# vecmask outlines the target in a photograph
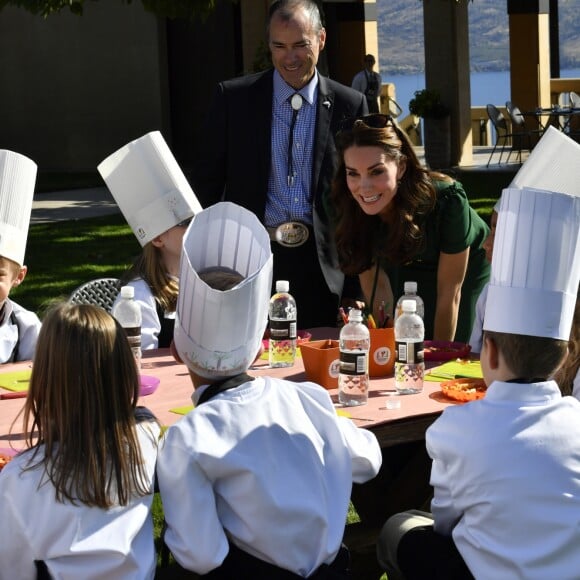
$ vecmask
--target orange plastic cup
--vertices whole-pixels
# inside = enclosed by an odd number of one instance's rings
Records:
[[[340,366],[340,357],[339,342],[336,340],[330,340],[309,341],[300,345],[300,348],[306,375],[308,380],[317,383],[327,389],[333,389],[338,388],[338,378]]]
[[[369,375],[372,377],[382,377],[393,373],[395,358],[395,349],[394,328],[390,327],[389,328],[369,329],[370,337],[369,366]]]

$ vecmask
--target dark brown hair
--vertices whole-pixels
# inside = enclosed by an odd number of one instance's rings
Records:
[[[555,374],[554,377],[560,388],[563,395],[572,395],[574,380],[580,368],[580,301],[577,296],[573,321],[568,348],[568,355],[565,361]]]
[[[335,238],[341,269],[348,274],[358,274],[368,269],[378,260],[385,257],[391,264],[403,264],[419,253],[424,246],[425,222],[428,215],[433,210],[436,200],[436,193],[432,182],[433,178],[450,181],[446,175],[431,173],[421,165],[406,134],[398,128],[393,120],[380,128],[366,126],[363,118],[354,122],[351,129],[340,131],[335,138],[339,157],[338,168],[332,184],[329,213],[334,217],[336,226]],[[377,147],[383,150],[388,158],[399,164],[405,164],[406,169],[399,183],[397,192],[392,202],[394,211],[398,217],[389,226],[384,243],[377,247],[376,240],[378,230],[384,226],[380,217],[366,215],[351,194],[347,185],[344,152],[351,147]]]
[[[511,372],[519,379],[525,379],[531,382],[535,380],[546,380],[551,377],[561,364],[566,354],[568,342],[563,340],[558,340],[546,337],[539,337],[491,331],[484,331],[484,340],[487,338],[493,340]]]
[[[63,303],[52,308],[43,321],[37,343],[28,396],[24,408],[24,423],[28,444],[33,453],[29,469],[42,468],[55,489],[57,502],[66,500],[105,509],[115,505],[126,505],[133,495],[144,496],[150,493],[136,428],[134,413],[139,395],[139,380],[134,358],[123,330],[113,317],[97,306]]]

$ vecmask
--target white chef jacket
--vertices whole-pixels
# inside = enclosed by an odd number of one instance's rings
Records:
[[[158,339],[161,329],[161,323],[157,311],[157,303],[149,285],[144,279],[138,278],[125,284],[133,287],[135,292],[134,299],[140,306],[142,315],[141,336],[141,350],[158,349]],[[164,317],[171,319],[175,319],[175,312],[170,313],[166,312]],[[120,292],[115,301],[115,305],[120,299]]]
[[[178,562],[187,569],[203,574],[221,565],[228,552],[228,538],[241,549],[256,557],[306,577],[324,562],[329,563],[335,558],[341,545],[353,481],[361,483],[375,477],[381,464],[380,448],[374,435],[369,431],[357,428],[350,419],[339,417],[326,390],[313,383],[297,383],[266,377],[261,377],[218,395],[192,411],[168,429],[160,449],[157,472],[168,528],[164,539]],[[194,401],[202,394],[204,387],[195,390]]]
[[[580,402],[572,397],[563,397],[554,380],[530,385],[495,381],[489,388],[483,400],[447,408],[426,433],[427,450],[433,459],[431,483],[434,487],[432,506],[436,532],[450,535],[475,578],[542,580],[552,579],[569,580],[580,578]]]
[[[21,467],[26,464],[27,452],[13,459],[0,473],[0,580],[36,580],[35,560],[44,560],[52,578],[60,580],[100,580],[104,579],[143,580],[154,577],[156,564],[151,508],[153,493],[147,496],[134,498],[128,505],[113,507],[107,510],[82,504],[73,505],[67,501],[60,503],[56,501],[54,486],[49,483],[40,484],[42,469],[35,469],[22,472]],[[138,436],[146,466],[147,477],[152,493],[159,432],[159,426],[153,422],[142,422],[137,425]]]
[[[4,315],[0,325],[0,363],[12,362],[11,357],[15,347],[18,341],[18,351],[16,360],[20,361],[32,359],[41,325],[41,322],[36,314],[25,309],[8,298],[7,298],[4,305]],[[17,325],[13,324],[9,317],[13,312],[17,321]]]
[[[469,342],[472,352],[477,353],[481,353],[483,341],[483,327],[489,283],[487,283],[483,288],[478,298],[475,308],[475,317]]]

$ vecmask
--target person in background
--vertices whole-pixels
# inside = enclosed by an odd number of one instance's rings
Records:
[[[41,324],[37,314],[27,310],[9,298],[10,291],[24,281],[28,270],[24,262],[37,170],[36,163],[21,154],[6,150],[0,150],[0,363],[5,363],[32,359]]]
[[[373,69],[376,63],[375,57],[371,54],[367,54],[364,58],[364,68],[354,76],[351,85],[353,89],[357,90],[365,95],[367,102],[369,113],[380,113],[379,100],[382,83],[381,75]]]
[[[253,378],[246,373],[260,347],[267,320],[272,271],[272,257],[268,233],[253,213],[229,202],[221,202],[196,215],[184,239],[174,350],[188,367],[193,384],[195,409],[169,428],[160,449],[157,472],[167,526],[165,541],[180,566],[212,579],[237,580],[305,578],[346,578],[349,553],[341,547],[353,480],[361,482],[372,478],[380,467],[380,448],[372,432],[356,427],[350,419],[338,416],[328,391],[310,382],[297,383],[270,377]],[[211,249],[205,242],[214,231]]]
[[[488,283],[483,288],[477,300],[475,311],[475,318],[469,342],[473,353],[481,353],[483,338],[483,320],[487,298]],[[497,209],[494,208],[490,220],[490,232],[483,244],[487,261],[491,264],[493,255],[493,250],[497,220]]]
[[[516,188],[504,189],[498,220],[496,241],[484,321],[483,347],[480,356],[484,379],[488,387],[484,400],[447,407],[426,433],[427,449],[433,460],[431,479],[434,491],[430,513],[401,513],[387,520],[377,544],[378,559],[389,576],[399,574],[408,580],[428,578],[515,578],[537,579],[577,577],[580,566],[580,477],[580,401],[563,396],[555,380],[550,379],[566,357],[580,275],[577,247],[580,242],[580,197],[544,190]],[[543,252],[539,255],[535,242],[540,231],[551,233],[540,241]]]
[[[443,174],[431,172],[422,167],[406,134],[400,130],[390,116],[378,114],[344,120],[336,139],[339,156],[339,166],[328,201],[328,211],[332,213],[335,226],[335,236],[341,268],[346,274],[359,275],[367,306],[377,320],[379,304],[383,301],[392,308],[396,298],[402,295],[405,280],[418,281],[418,293],[425,302],[425,339],[467,342],[472,329],[476,301],[489,276],[490,267],[482,245],[490,229],[472,208],[460,183]]]
[[[203,206],[207,207],[221,200],[232,201],[254,212],[269,230],[274,254],[274,280],[289,280],[291,293],[297,301],[299,327],[336,326],[340,296],[357,299],[361,293],[357,280],[349,279],[346,284],[337,264],[335,250],[321,196],[329,189],[336,166],[335,134],[342,118],[367,113],[367,103],[362,94],[321,75],[316,67],[327,39],[318,4],[312,0],[277,0],[271,4],[268,15],[267,38],[274,68],[267,71],[219,83],[197,145],[190,183]]]
[[[568,347],[568,356],[562,365],[555,374],[554,378],[564,395],[571,395],[580,400],[580,299],[577,297],[572,326]]]
[[[125,146],[105,159],[98,167],[99,171],[142,247],[142,251],[123,278],[121,284],[133,286],[135,290],[135,300],[142,309],[141,346],[143,350],[169,347],[172,341],[179,284],[178,274],[183,235],[193,215],[202,208],[159,131],[149,133]]]
[[[156,563],[151,512],[155,464],[160,427],[147,409],[136,407],[139,394],[139,379],[135,362],[124,331],[111,315],[100,307],[64,303],[56,306],[46,315],[38,340],[23,420],[28,448],[15,457],[2,471],[0,481],[0,579],[53,578],[81,578],[86,579],[119,578],[141,580],[154,578]]]

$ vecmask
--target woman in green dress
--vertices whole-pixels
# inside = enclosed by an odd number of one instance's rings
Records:
[[[376,114],[344,121],[336,140],[339,157],[339,165],[330,196],[330,213],[335,219],[335,237],[341,269],[347,274],[359,275],[361,285],[369,310],[378,317],[379,305],[384,302],[390,315],[397,298],[402,295],[404,281],[417,281],[419,294],[425,302],[425,335],[426,339],[468,341],[473,323],[476,300],[489,277],[490,270],[482,245],[489,232],[488,226],[470,206],[462,185],[446,175],[430,171],[422,167],[406,134],[400,130],[390,116]]]

